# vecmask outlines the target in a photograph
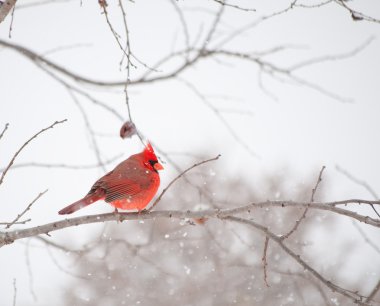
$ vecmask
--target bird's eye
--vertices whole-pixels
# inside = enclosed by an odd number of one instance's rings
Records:
[[[155,160],[149,160],[149,164],[154,168],[154,165],[158,162]]]

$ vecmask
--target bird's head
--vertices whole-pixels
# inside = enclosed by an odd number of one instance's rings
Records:
[[[144,163],[145,167],[152,171],[158,172],[159,170],[163,170],[164,168],[158,161],[158,160],[153,149],[153,148],[149,142],[148,143],[143,152],[142,151],[144,158]]]

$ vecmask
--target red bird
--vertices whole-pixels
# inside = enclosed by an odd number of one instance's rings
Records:
[[[158,190],[160,183],[160,178],[157,170],[163,170],[163,166],[158,161],[154,151],[150,143],[148,143],[144,150],[140,153],[131,156],[117,166],[111,171],[96,181],[86,196],[82,199],[64,208],[57,213],[62,214],[70,214],[91,204],[99,200],[104,200],[116,208],[127,210],[137,209],[139,212],[147,206]]]

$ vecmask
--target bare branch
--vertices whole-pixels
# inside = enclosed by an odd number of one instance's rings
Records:
[[[269,241],[269,239],[267,235],[265,238],[263,254],[262,258],[263,268],[264,278],[264,282],[267,287],[270,287],[267,281],[267,252]]]
[[[14,292],[13,297],[13,306],[16,306],[17,290],[16,280],[14,277],[13,282],[13,288]]]
[[[7,229],[9,228],[17,222],[18,222],[21,217],[29,210],[30,210],[31,206],[41,197],[49,190],[46,190],[38,194],[38,196],[26,207],[22,213],[18,214],[16,218],[5,227]]]
[[[83,77],[74,73],[59,65],[54,63],[51,61],[26,48],[19,45],[8,42],[0,39],[0,45],[10,48],[29,58],[32,62],[40,62],[61,73],[71,78],[76,81],[90,84],[100,86],[113,86],[106,82],[99,81],[88,79],[90,78]],[[118,84],[116,86],[120,86],[124,84],[124,82],[115,82]]]
[[[9,126],[9,123],[6,123],[3,130],[0,135],[0,140],[2,138]]]
[[[346,9],[351,15],[351,18],[355,21],[359,21],[363,20],[376,23],[380,23],[380,20],[364,14],[355,10],[354,10],[348,6],[344,0],[334,0],[334,2],[338,4],[342,7]]]
[[[358,54],[362,51],[374,41],[374,37],[370,37],[360,45],[356,47],[352,50],[341,54],[329,55],[327,55],[307,60],[288,67],[289,70],[293,71],[306,67],[316,64],[317,64],[330,61],[336,61],[345,59],[350,58]]]
[[[188,28],[183,12],[179,7],[176,0],[170,0],[170,2],[173,6],[176,12],[177,13],[181,23],[185,40],[185,48],[188,50],[190,50],[190,37]]]
[[[74,0],[39,0],[41,1],[37,1],[33,2],[29,1],[27,3],[23,3],[17,6],[17,8],[18,10],[23,9],[28,9],[32,7],[47,5],[62,3],[73,1]]]
[[[127,58],[127,65],[126,69],[127,71],[127,75],[124,87],[125,98],[129,119],[129,120],[134,127],[135,127],[134,121],[132,119],[128,89],[130,82],[130,72],[131,66],[135,67],[131,61],[130,57],[133,56],[131,49],[130,43],[130,39],[128,25],[126,17],[126,13],[125,11],[121,0],[119,0],[119,4],[122,14],[123,19],[126,38],[126,44],[125,51],[123,57],[124,57],[125,54]],[[134,128],[134,132],[138,137],[143,145],[145,145],[141,135],[140,134],[138,130],[139,129]],[[120,65],[122,65],[123,58],[122,58]]]
[[[376,295],[380,290],[380,279],[373,289],[369,295],[366,300],[367,303],[369,303],[373,300]]]
[[[80,255],[81,255],[85,252],[86,252],[91,249],[83,250],[73,250],[66,247],[60,244],[54,242],[47,238],[40,236],[33,237],[40,241],[41,241],[47,245],[51,246],[55,248],[65,252],[76,253]]]
[[[319,174],[315,187],[312,190],[312,192],[310,201],[313,202],[314,202],[314,197],[316,192],[319,185],[322,180],[323,171],[324,171],[326,167],[324,166],[322,166],[322,167]]]
[[[63,123],[67,121],[67,119],[63,119],[65,120],[55,122],[51,125],[48,127],[43,129],[34,135],[22,145],[18,151],[16,152],[11,160],[8,165],[3,172],[1,177],[0,178],[0,185],[1,185],[3,181],[6,174],[13,164],[15,160],[18,155],[31,141],[37,137],[42,133],[49,129],[53,128],[55,125]]]
[[[361,215],[355,212],[349,210],[336,207],[337,205],[360,204],[374,204],[379,205],[380,201],[372,201],[356,199],[351,199],[349,200],[338,201],[332,202],[322,202],[318,203],[285,201],[271,201],[252,203],[248,205],[230,209],[225,210],[220,212],[219,216],[228,215],[234,215],[240,213],[246,212],[250,213],[253,208],[283,207],[298,207],[322,210],[329,211],[338,214],[346,216],[367,224],[371,225],[375,227],[380,227],[380,220],[374,219],[368,216]]]
[[[231,136],[235,139],[235,141],[239,144],[252,156],[256,158],[260,158],[260,156],[251,149],[240,137],[234,130],[227,121],[220,113],[222,112],[219,110],[210,103],[206,98],[194,85],[187,81],[181,78],[176,78],[185,85],[203,102],[216,116],[220,121],[226,128]]]
[[[369,244],[376,252],[380,254],[380,249],[375,243],[370,240],[366,234],[356,222],[355,220],[352,220],[352,223],[359,233],[363,238],[365,242]]]
[[[251,204],[230,209],[217,209],[197,211],[180,211],[176,210],[164,211],[152,211],[148,210],[138,213],[125,213],[119,212],[118,214],[112,213],[77,217],[55,222],[26,229],[16,230],[8,232],[0,232],[0,247],[12,243],[17,240],[36,236],[65,228],[81,225],[95,223],[99,223],[111,221],[121,222],[127,220],[148,220],[158,218],[198,219],[201,218],[223,218],[242,213],[249,213],[255,208],[282,207],[308,207],[312,209],[326,210],[340,215],[344,215],[380,229],[380,221],[369,217],[361,215],[346,209],[335,207],[337,205],[360,204],[360,203],[380,205],[380,201],[371,201],[359,199],[351,199],[342,201],[317,203],[285,201],[271,201],[252,203]],[[181,177],[181,174],[171,182],[160,195],[161,197],[165,192],[175,181]],[[184,171],[188,171],[197,166],[196,164]],[[156,201],[158,204],[159,197]],[[208,162],[204,160],[202,163]]]
[[[14,5],[12,10],[11,17],[11,21],[10,23],[8,36],[11,40],[12,36],[12,34],[11,36],[13,27],[14,16],[16,5]]]
[[[85,123],[85,125],[88,131],[93,149],[96,157],[98,161],[98,163],[103,170],[104,172],[106,169],[104,163],[102,160],[100,151],[94,132],[92,128],[88,117],[87,114],[77,98],[73,92],[69,89],[68,90],[68,91],[74,102],[77,106],[81,113]]]
[[[297,254],[284,244],[283,240],[272,232],[267,228],[251,220],[249,220],[232,216],[228,216],[222,219],[229,220],[251,226],[263,233],[266,237],[277,243],[277,245],[281,247],[283,251],[295,260],[301,267],[309,272],[316,278],[323,283],[326,287],[330,288],[333,292],[337,292],[353,301],[354,302],[360,305],[366,305],[370,306],[370,304],[364,302],[364,296],[357,294],[359,293],[349,291],[349,290],[342,288],[330,281],[325,278],[313,268]]]
[[[36,65],[55,80],[65,87],[66,89],[76,93],[85,98],[94,104],[102,108],[107,111],[121,121],[123,121],[124,120],[122,116],[113,108],[105,103],[95,98],[91,95],[84,91],[74,86],[73,86],[59,77],[54,73],[39,63],[36,63]]]
[[[122,51],[123,53],[123,57],[124,55],[127,57],[128,63],[129,65],[130,56],[130,52],[129,48],[127,51],[121,44],[120,39],[121,37],[116,31],[113,27],[110,21],[106,7],[107,6],[105,1],[103,2],[104,1],[100,2],[99,3],[103,11],[103,13],[105,17],[110,30],[117,43],[119,47]],[[122,60],[120,63],[121,66],[122,62]]]
[[[31,239],[27,240],[25,248],[25,256],[24,256],[27,268],[28,275],[29,279],[29,287],[30,293],[35,301],[37,301],[37,296],[34,290],[34,277],[31,265],[30,258],[30,252],[29,254],[30,248],[30,240]]]
[[[160,148],[157,144],[150,141],[152,145],[165,159],[168,163],[170,163],[177,172],[178,173],[182,173],[183,171],[183,169],[179,166],[177,162],[173,161],[175,160],[168,155],[165,151]],[[183,180],[189,184],[191,186],[197,189],[198,189],[199,193],[203,195],[206,199],[211,200],[211,198],[210,196],[204,188],[199,188],[196,184],[192,183],[190,179],[185,175],[184,177],[183,175]]]
[[[218,55],[227,56],[246,60],[258,65],[261,71],[276,80],[286,82],[295,82],[300,85],[305,86],[335,100],[346,103],[352,102],[352,99],[338,95],[319,85],[297,76],[292,73],[292,67],[286,68],[282,68],[271,62],[265,61],[255,54],[237,52],[221,49],[222,43],[217,47],[210,49],[205,49],[209,45],[209,41],[213,36],[214,32],[220,20],[221,10],[220,10],[200,50],[195,48],[188,50],[184,50],[173,53],[166,56],[139,78],[129,81],[127,86],[145,84],[171,79],[176,77],[189,68],[193,66],[202,59],[213,58]],[[37,64],[43,64],[61,73],[75,81],[103,87],[125,86],[126,81],[115,81],[115,82],[95,80],[84,77],[70,71],[52,62],[30,50],[24,47],[4,41],[0,39],[0,45],[10,48],[27,57]],[[176,57],[185,55],[183,54],[191,54],[193,55],[174,67],[168,73],[150,77],[148,77],[152,71],[160,66],[167,61]],[[310,61],[301,63],[302,67],[313,64],[313,60],[308,60]],[[349,53],[344,55],[337,55],[335,59],[343,59],[349,56]],[[315,62],[327,60],[326,59],[316,58]],[[260,78],[259,80],[260,89],[264,87]],[[357,48],[358,52],[363,49],[365,45],[360,46],[362,47]],[[297,69],[297,63],[293,68]],[[356,53],[351,51],[351,55]]]
[[[201,48],[201,50],[205,50],[207,46],[208,45],[209,45],[214,34],[217,28],[219,23],[220,23],[221,17],[224,11],[224,6],[222,5],[216,14],[213,22],[203,43],[203,45]]]
[[[228,4],[225,0],[213,0],[213,1],[218,3],[222,5],[222,6],[226,6],[237,9],[242,11],[251,12],[255,12],[256,10],[257,9],[250,8],[246,8],[236,5],[232,4]]]
[[[314,4],[300,4],[296,3],[296,1],[293,2],[293,7],[305,8],[310,9],[315,8],[319,8],[324,6],[333,2],[335,0],[325,0],[327,1],[322,1],[318,3]]]
[[[31,221],[30,217],[29,219],[24,220],[13,223],[15,224],[25,224]],[[0,225],[7,225],[11,223],[8,222],[0,222]]]
[[[127,55],[127,66],[128,78],[129,80],[130,71],[130,67],[132,64],[130,60],[130,56],[132,55],[132,51],[131,51],[129,34],[128,23],[127,24],[126,13],[123,4],[121,0],[119,0],[119,6],[121,10],[122,14],[125,32],[126,38],[126,45],[124,49],[125,51],[123,54],[122,60],[121,60],[120,64],[121,66],[125,55],[126,57]]]
[[[355,177],[346,170],[342,168],[337,165],[336,168],[336,170],[344,175],[349,179],[355,183],[365,188],[375,199],[379,199],[379,197],[372,187],[365,181],[363,180],[361,180]],[[380,214],[377,211],[373,205],[371,205],[372,208],[379,218],[380,218]]]
[[[134,127],[135,127],[134,121],[132,119],[128,89],[130,82],[130,72],[131,66],[135,67],[131,61],[130,57],[134,55],[133,54],[131,50],[130,41],[130,39],[128,25],[126,17],[126,13],[121,0],[119,0],[119,4],[122,14],[123,19],[126,38],[126,45],[125,50],[127,51],[123,54],[126,54],[127,60],[127,65],[126,69],[127,71],[127,75],[124,87],[125,98],[129,119],[129,120]],[[145,145],[142,137],[138,129],[135,128],[134,131],[135,133],[138,137],[143,145]],[[121,66],[123,59],[123,57],[120,64]]]
[[[296,222],[293,227],[287,234],[282,237],[282,239],[286,239],[296,231],[304,218],[305,218],[308,211],[309,207],[306,207],[303,212],[301,216]],[[319,185],[322,180],[322,175],[325,168],[325,166],[322,166],[315,186],[312,190],[312,192],[310,202],[313,203],[314,201],[314,196],[317,189]]]
[[[338,165],[336,166],[336,170],[344,175],[349,179],[355,183],[365,188],[375,199],[379,199],[379,197],[377,193],[375,191],[366,181],[362,180],[359,179],[355,177],[350,173],[349,172]]]
[[[211,57],[213,55],[220,55],[242,59],[258,65],[262,73],[270,76],[274,79],[283,82],[289,82],[291,81],[314,90],[324,95],[340,102],[347,103],[352,103],[353,99],[341,96],[317,84],[316,84],[294,74],[293,73],[292,67],[284,68],[280,67],[253,54],[247,53],[236,52],[227,50],[219,49],[214,50],[208,50],[204,52],[203,56]],[[262,89],[263,88],[263,84],[258,83]],[[266,90],[264,91],[267,93],[269,92]]]
[[[29,162],[25,163],[14,164],[10,170],[12,170],[20,168],[32,167],[47,168],[60,168],[74,170],[83,170],[97,168],[101,167],[102,166],[98,163],[85,165],[73,165],[61,163],[55,163],[57,164],[51,163]],[[118,154],[118,155],[114,157],[107,160],[103,161],[103,165],[109,165],[123,156],[123,154]],[[0,169],[1,172],[5,169]]]
[[[166,186],[161,193],[153,203],[151,207],[147,210],[150,211],[159,203],[159,202],[168,189],[179,179],[192,169],[209,162],[217,160],[221,156],[220,154],[216,156],[216,157],[199,162],[193,165],[185,170],[176,177]]]

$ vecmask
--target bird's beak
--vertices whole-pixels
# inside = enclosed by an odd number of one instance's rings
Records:
[[[165,168],[158,162],[154,164],[154,169],[157,171],[162,170]]]

